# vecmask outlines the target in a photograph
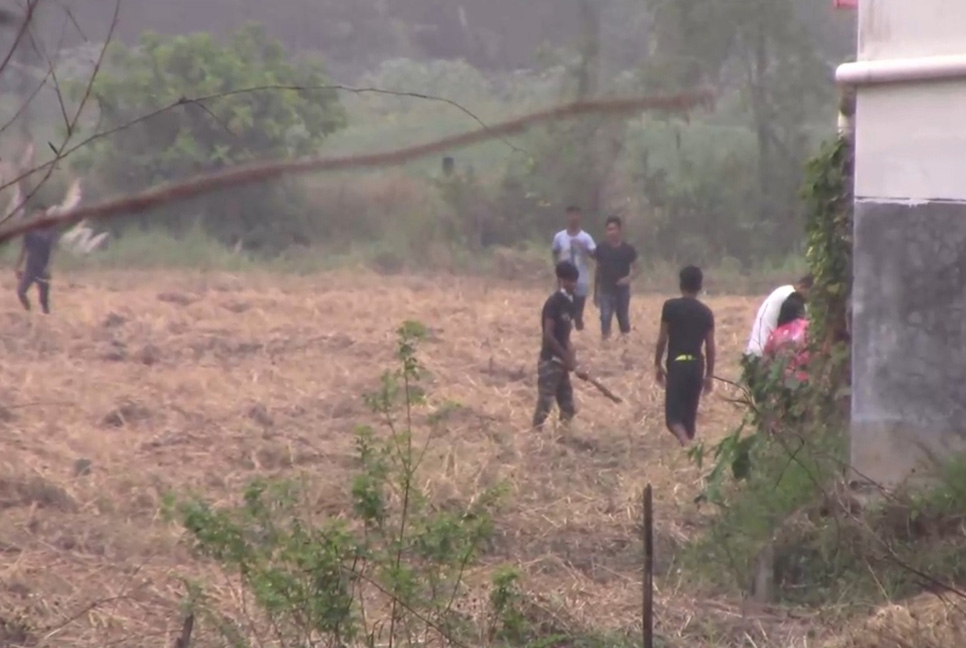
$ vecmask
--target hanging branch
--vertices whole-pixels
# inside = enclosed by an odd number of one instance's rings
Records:
[[[386,152],[333,158],[315,157],[291,161],[279,161],[241,165],[199,176],[182,182],[161,185],[135,194],[124,196],[93,205],[76,208],[61,214],[52,214],[26,221],[4,223],[0,228],[0,244],[36,228],[74,224],[85,219],[102,219],[145,212],[158,206],[188,199],[227,188],[274,180],[287,175],[350,169],[368,169],[392,166],[488,140],[521,132],[539,123],[594,114],[614,116],[638,113],[649,110],[685,112],[711,104],[714,95],[706,91],[668,96],[615,99],[577,102],[534,113],[459,135],[447,137],[428,143]]]

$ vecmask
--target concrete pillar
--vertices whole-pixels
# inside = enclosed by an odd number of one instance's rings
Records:
[[[966,450],[966,37],[966,0],[859,0],[858,61],[838,67],[838,82],[856,87],[855,148],[855,184],[851,459],[856,478],[890,486],[921,473],[934,462]]]

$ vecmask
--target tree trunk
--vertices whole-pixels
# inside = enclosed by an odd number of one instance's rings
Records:
[[[600,82],[601,53],[600,32],[601,28],[600,9],[600,0],[580,0],[581,42],[581,63],[578,75],[577,100],[591,100],[598,94]],[[592,167],[588,175],[589,185],[586,192],[589,212],[596,217],[603,209],[603,192],[606,164],[601,140],[605,134],[602,123],[595,120],[588,120],[585,127],[579,127],[583,132],[583,146],[587,160],[591,161]]]

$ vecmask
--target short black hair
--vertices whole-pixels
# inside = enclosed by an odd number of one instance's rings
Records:
[[[579,213],[582,211],[580,207],[576,205],[572,204],[566,207],[566,213]]]
[[[805,299],[803,295],[797,291],[788,296],[781,306],[778,321],[778,327],[792,322],[805,316]]]
[[[809,273],[800,278],[797,285],[806,289],[811,289],[814,283],[814,279],[813,274]]]
[[[613,224],[617,225],[618,228],[622,228],[622,219],[618,216],[611,216],[606,219],[605,224],[605,228]]]
[[[556,277],[560,280],[569,280],[576,281],[579,277],[579,271],[575,264],[567,260],[558,262],[555,269]]]
[[[683,268],[679,274],[680,284],[680,288],[683,292],[690,293],[696,293],[700,292],[703,286],[703,272],[698,266],[690,265]]]

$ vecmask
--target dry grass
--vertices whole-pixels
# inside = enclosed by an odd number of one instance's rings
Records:
[[[634,336],[628,344],[600,345],[591,311],[591,328],[576,339],[583,358],[627,403],[617,407],[585,386],[578,386],[579,422],[568,436],[527,431],[533,401],[538,315],[545,291],[492,282],[446,278],[384,278],[357,272],[288,279],[257,275],[87,274],[58,281],[53,291],[54,316],[20,312],[10,279],[3,283],[2,334],[5,370],[0,378],[0,511],[0,597],[7,641],[17,640],[12,616],[22,611],[42,645],[165,645],[177,628],[182,576],[207,574],[216,586],[222,581],[205,565],[194,564],[173,529],[159,518],[160,501],[167,490],[196,489],[216,499],[231,499],[252,476],[302,471],[310,476],[321,508],[336,515],[346,505],[346,474],[352,464],[354,425],[372,421],[359,398],[393,362],[395,328],[405,319],[420,319],[433,331],[420,356],[430,372],[433,403],[459,403],[432,446],[427,485],[438,498],[464,501],[498,481],[509,482],[513,493],[499,519],[497,549],[488,561],[521,564],[534,599],[565,610],[574,625],[621,632],[639,625],[640,593],[639,496],[646,482],[655,486],[659,567],[666,570],[674,546],[695,533],[699,475],[663,427],[662,398],[649,369],[661,299],[644,295],[633,300]],[[711,637],[723,627],[755,637],[801,636],[808,621],[741,613],[738,605],[691,600],[670,577],[658,580],[659,626],[666,637],[709,637],[687,645],[717,645]],[[710,298],[718,319],[722,375],[732,377],[757,298]],[[712,439],[728,431],[738,414],[719,392],[703,403],[699,434]]]

